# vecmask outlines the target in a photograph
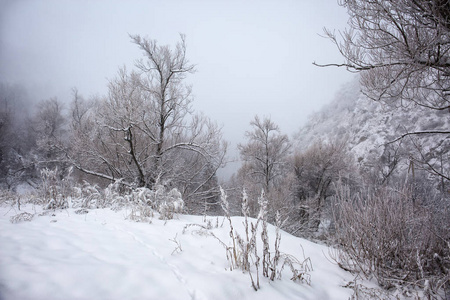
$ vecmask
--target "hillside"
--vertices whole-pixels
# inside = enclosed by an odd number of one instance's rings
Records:
[[[450,127],[450,114],[446,111],[431,111],[411,104],[405,107],[396,107],[371,100],[361,93],[357,78],[352,82],[344,85],[331,102],[320,110],[310,116],[308,122],[298,132],[295,137],[298,149],[303,150],[307,148],[316,140],[330,141],[343,139],[347,140],[349,149],[354,155],[355,159],[360,166],[372,165],[374,161],[379,161],[382,156],[387,157],[395,154],[402,158],[399,163],[399,170],[407,171],[410,165],[410,158],[413,157],[421,159],[433,166],[440,167],[440,161],[444,162],[442,169],[448,176],[449,166],[450,135],[436,134],[432,135],[408,136],[400,141],[393,143],[388,143],[407,133],[418,131],[437,131],[442,130],[447,131]]]
[[[39,206],[23,205],[20,212],[16,207],[3,204],[0,208],[0,299],[235,299],[348,299],[354,292],[345,286],[353,280],[353,276],[339,268],[330,258],[333,252],[328,248],[281,232],[281,251],[285,254],[290,254],[302,261],[309,257],[312,269],[307,273],[311,283],[290,280],[290,270],[286,267],[280,280],[271,281],[261,276],[261,289],[255,292],[252,288],[249,275],[237,269],[230,272],[225,250],[218,240],[207,234],[211,232],[225,243],[229,243],[229,223],[222,217],[209,219],[212,225],[209,231],[196,225],[183,230],[188,224],[208,225],[201,216],[180,215],[174,220],[164,221],[155,216],[150,223],[140,223],[125,219],[131,212],[126,209],[115,212],[109,209],[90,210],[83,214],[76,213],[74,209],[58,211],[43,211]],[[13,224],[9,218],[25,212],[32,214],[34,219]],[[242,232],[242,218],[236,217],[232,219],[236,230]],[[269,226],[269,238],[272,244],[275,239],[275,227]],[[256,270],[252,269],[253,277]]]

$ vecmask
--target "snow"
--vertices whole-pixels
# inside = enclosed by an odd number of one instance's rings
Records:
[[[421,107],[393,107],[394,103],[390,105],[369,99],[360,91],[359,80],[357,76],[353,81],[343,86],[341,90],[336,94],[335,99],[325,106],[319,111],[311,115],[309,120],[295,135],[296,148],[300,151],[305,150],[315,142],[320,141],[346,140],[350,151],[361,166],[373,165],[374,159],[378,161],[384,151],[395,149],[397,144],[388,145],[387,143],[396,139],[406,133],[426,130],[435,131],[446,131],[450,126],[450,116],[438,111],[432,112],[428,109]],[[423,135],[414,143],[422,144],[422,150],[429,164],[433,164],[432,157],[446,157],[449,153],[449,136],[445,134]],[[406,172],[410,166],[410,155],[417,156],[419,161],[423,159],[409,138],[401,140],[402,152],[408,152],[399,163],[397,168]],[[449,164],[443,161],[442,169],[448,170]],[[430,145],[437,147],[432,151],[426,148]]]
[[[124,209],[116,212],[109,209],[89,210],[88,214],[76,214],[74,209],[51,212],[43,215],[40,206],[21,205],[21,212],[10,206],[0,206],[0,299],[219,299],[348,299],[353,291],[342,286],[353,280],[353,276],[339,268],[330,258],[330,249],[325,246],[316,244],[281,231],[281,252],[291,254],[301,260],[308,256],[312,261],[311,284],[291,281],[288,270],[284,271],[282,279],[272,282],[261,276],[261,289],[255,292],[252,288],[249,275],[237,269],[230,272],[224,246],[198,226],[190,226],[183,232],[184,225],[193,224],[207,225],[202,216],[178,215],[176,219],[164,221],[154,217],[150,223],[139,223],[126,219],[131,211]],[[226,243],[230,243],[228,222],[221,217],[208,217],[213,228],[209,231]],[[24,212],[35,214],[32,220],[16,223],[9,222],[11,217]],[[242,233],[242,217],[232,217],[233,225]],[[275,227],[269,226],[269,238],[272,247],[275,239]]]

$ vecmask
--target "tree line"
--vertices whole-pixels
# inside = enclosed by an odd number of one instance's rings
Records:
[[[2,134],[1,149],[2,183],[8,188],[12,188],[22,181],[33,179],[39,175],[39,169],[57,167],[62,176],[72,167],[79,171],[77,177],[103,183],[120,180],[123,186],[153,188],[160,184],[178,188],[186,200],[214,198],[218,196],[217,169],[223,166],[227,147],[222,138],[221,128],[207,117],[192,110],[191,87],[183,83],[186,76],[194,71],[194,65],[190,64],[186,56],[185,36],[181,35],[180,42],[173,48],[136,35],[130,38],[142,51],[144,58],[138,61],[134,70],[119,69],[117,76],[109,81],[107,96],[85,99],[75,88],[68,108],[56,98],[41,101],[30,116],[16,116],[21,109],[17,107],[19,95],[14,94],[14,88],[3,83],[2,116],[1,126]]]

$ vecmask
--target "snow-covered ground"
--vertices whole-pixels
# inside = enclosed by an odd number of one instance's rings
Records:
[[[115,212],[109,209],[90,210],[88,214],[76,214],[74,209],[62,210],[39,216],[42,210],[39,206],[22,206],[20,210],[3,205],[0,209],[0,299],[192,299],[348,299],[354,291],[344,287],[354,276],[340,269],[330,258],[330,252],[328,248],[282,232],[280,252],[291,254],[302,260],[309,256],[313,269],[310,273],[311,284],[290,281],[290,270],[285,270],[281,280],[270,281],[266,278],[261,278],[261,289],[255,292],[252,287],[249,275],[238,269],[230,271],[225,249],[215,237],[207,236],[206,231],[197,226],[192,226],[183,231],[186,224],[198,224],[206,226],[203,217],[183,215],[166,222],[154,217],[150,223],[138,223],[126,219],[130,212],[125,209]],[[228,222],[222,218],[210,218],[211,232],[225,243],[230,243]],[[10,217],[25,212],[35,214],[31,222],[25,221],[14,224],[10,222]],[[233,224],[241,233],[243,218],[233,217]],[[269,226],[269,238],[272,248],[275,238],[275,227]]]

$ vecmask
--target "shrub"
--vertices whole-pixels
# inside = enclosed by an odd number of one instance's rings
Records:
[[[340,185],[334,200],[334,216],[336,231],[335,237],[337,242],[343,248],[338,258],[339,264],[346,269],[356,271],[363,274],[367,277],[374,276],[380,285],[386,288],[401,286],[409,286],[422,289],[424,294],[437,295],[450,287],[449,269],[450,265],[450,222],[448,204],[441,203],[438,212],[431,204],[414,200],[410,189],[404,188],[396,190],[382,186],[377,189],[367,189],[351,196],[348,187]]]
[[[74,187],[74,197],[72,200],[72,208],[86,208],[90,209],[104,207],[106,203],[104,195],[103,195],[100,187],[96,185],[92,185],[88,182],[84,181],[81,187]]]
[[[45,168],[41,170],[42,186],[42,191],[44,200],[46,204],[44,209],[64,209],[69,207],[69,205],[66,197],[68,192],[66,189],[67,185],[60,179],[61,175],[57,167],[52,170]]]
[[[184,202],[179,191],[174,187],[170,192],[166,192],[164,186],[158,185],[154,194],[154,204],[160,214],[160,219],[166,220],[173,219],[174,215],[183,211],[184,206]]]

